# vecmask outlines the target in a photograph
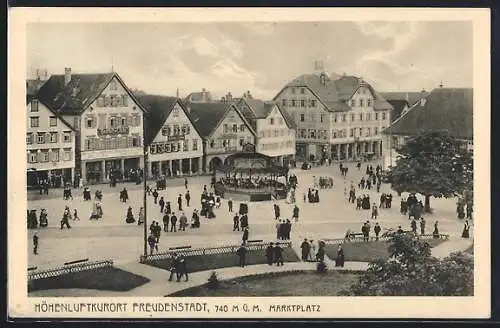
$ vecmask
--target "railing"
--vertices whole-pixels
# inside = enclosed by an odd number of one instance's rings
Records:
[[[223,246],[203,248],[192,248],[189,246],[170,248],[166,251],[146,256],[142,255],[140,258],[140,263],[146,263],[152,261],[160,260],[171,259],[173,254],[176,253],[185,257],[192,256],[212,255],[221,254],[235,253],[236,251],[242,245],[226,245],[228,246]],[[244,246],[250,251],[264,250],[269,246],[270,242],[262,242],[260,239],[255,241],[250,241]],[[291,241],[281,241],[279,242],[272,242],[276,245],[277,244],[284,248],[291,248]]]
[[[349,238],[324,239],[321,240],[327,245],[334,245],[346,243],[359,243],[366,242],[362,234],[352,234],[353,237]],[[392,240],[392,236],[380,236],[378,237],[370,236],[368,240],[369,242],[378,241],[388,241]],[[429,240],[434,239],[434,235],[430,234],[424,235],[416,235],[416,238],[424,240]],[[444,240],[448,240],[450,235],[446,234],[439,234],[439,239]]]
[[[77,272],[87,271],[96,269],[101,268],[113,267],[113,260],[94,261],[90,262],[86,259],[84,260],[79,260],[65,263],[64,266],[54,268],[50,269],[41,270],[37,270],[37,267],[32,267],[28,268],[28,280],[35,280],[47,278],[60,276]]]

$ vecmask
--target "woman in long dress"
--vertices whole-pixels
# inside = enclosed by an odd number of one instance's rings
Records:
[[[145,208],[141,207],[138,215],[138,225],[140,225],[144,223],[144,209]]]
[[[462,235],[462,238],[469,238],[469,231],[470,227],[469,222],[468,220],[465,220],[464,227]]]
[[[342,250],[342,246],[339,246],[337,252],[337,256],[335,262],[335,266],[338,267],[344,267],[345,258],[343,248]]]
[[[434,225],[433,238],[438,239],[440,237],[439,232],[438,225],[438,221],[436,221]]]
[[[316,248],[316,243],[315,241],[311,239],[310,242],[309,260],[311,261],[315,261],[316,257],[316,252],[317,246]]]

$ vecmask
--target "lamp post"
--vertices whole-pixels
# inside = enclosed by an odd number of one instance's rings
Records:
[[[148,146],[144,145],[143,149],[144,153],[144,159],[143,180],[143,202],[144,216],[143,239],[144,245],[144,257],[147,257],[147,238],[148,240],[147,231],[147,195],[146,191],[147,185],[147,176],[148,168],[147,170],[148,165],[147,160],[148,162]]]

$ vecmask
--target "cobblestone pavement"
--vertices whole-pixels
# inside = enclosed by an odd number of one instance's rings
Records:
[[[49,215],[49,229],[37,230],[39,238],[39,255],[33,255],[31,247],[34,230],[28,231],[29,257],[29,266],[36,266],[40,269],[61,265],[65,262],[85,258],[92,260],[107,258],[114,259],[116,263],[125,263],[138,260],[143,251],[143,227],[125,224],[125,216],[128,206],[132,206],[135,216],[142,205],[143,194],[142,188],[128,185],[130,200],[126,204],[119,202],[119,191],[123,186],[101,188],[104,193],[103,205],[104,217],[98,221],[90,221],[89,217],[92,209],[92,202],[84,202],[80,193],[75,191],[73,200],[65,201],[60,198],[50,198],[28,201],[28,208],[35,209],[47,208]],[[348,190],[351,179],[356,185],[364,172],[365,164],[359,172],[351,162],[347,180],[339,176],[338,164],[327,167],[317,167],[307,171],[295,170],[299,182],[297,198],[300,209],[300,220],[292,226],[292,238],[293,242],[307,238],[318,239],[343,237],[347,229],[359,231],[362,223],[370,218],[371,211],[356,211],[354,206],[348,203],[344,196],[344,184]],[[202,218],[200,229],[188,229],[184,232],[163,233],[160,242],[160,250],[175,246],[213,246],[218,244],[237,243],[241,242],[241,232],[232,232],[232,214],[227,211],[227,202],[223,201],[221,208],[216,210],[217,217],[213,219]],[[276,240],[276,232],[273,208],[274,202],[257,202],[249,205],[250,239]],[[432,199],[431,204],[435,213],[426,215],[427,233],[431,232],[435,220],[439,221],[440,232],[456,236],[461,234],[462,222],[455,217],[455,199]],[[393,209],[380,209],[378,221],[383,228],[396,228],[400,225],[409,230],[409,221],[399,213],[400,198],[393,192]],[[313,183],[313,176],[334,176],[334,189],[320,190],[320,203],[312,204],[304,203],[301,196]],[[204,184],[209,184],[209,177],[191,177],[189,181],[189,189],[192,196],[191,206],[183,209],[190,219],[193,208],[199,208],[199,197]],[[159,194],[172,203],[173,210],[177,213],[177,196],[185,191],[182,180],[177,180]],[[60,230],[59,223],[65,205],[78,209],[80,220],[71,222],[72,229]],[[161,222],[159,207],[153,203],[152,197],[148,197],[147,213],[148,217],[148,224],[153,220]],[[293,205],[288,204],[283,200],[278,202],[283,218],[291,217]],[[379,195],[374,189],[361,192],[371,196],[372,202],[379,203]],[[383,185],[381,192],[389,192],[389,185]],[[235,202],[234,209],[238,209],[239,203]]]

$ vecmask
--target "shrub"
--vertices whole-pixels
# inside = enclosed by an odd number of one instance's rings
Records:
[[[212,271],[210,275],[208,280],[207,287],[210,289],[217,289],[219,286],[219,282],[220,282],[217,275],[216,271]]]
[[[327,272],[328,268],[325,262],[323,261],[321,261],[317,263],[317,267],[316,269],[317,273],[319,273],[323,274]]]

